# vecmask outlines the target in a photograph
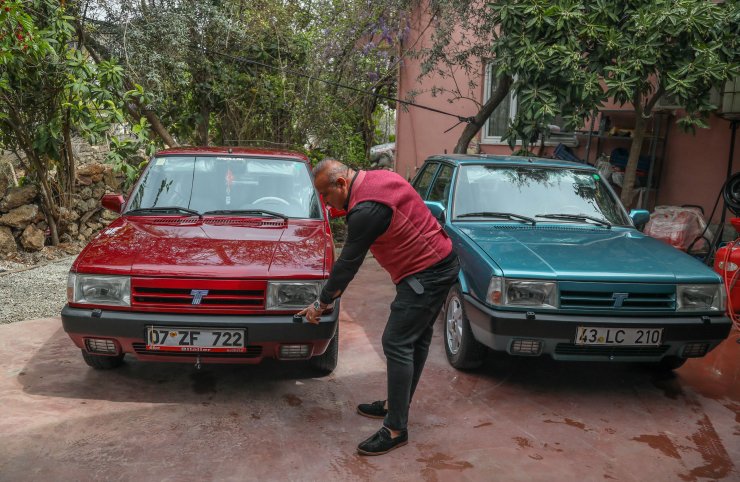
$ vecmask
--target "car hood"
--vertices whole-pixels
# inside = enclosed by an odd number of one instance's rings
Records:
[[[322,220],[290,220],[286,223],[261,224],[260,220],[233,220],[217,219],[214,223],[208,220],[172,225],[128,217],[117,220],[92,240],[78,258],[73,267],[74,271],[138,276],[242,278],[323,277],[325,269],[325,260],[330,243]]]
[[[571,226],[475,225],[471,224],[460,226],[461,231],[482,249],[503,271],[504,276],[522,278],[544,278],[580,281],[671,282],[719,282],[719,277],[699,261],[663,242],[645,235],[633,229]]]

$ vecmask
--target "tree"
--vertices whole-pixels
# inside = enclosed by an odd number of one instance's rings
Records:
[[[506,90],[509,78],[518,102],[518,111],[506,136],[512,148],[518,140],[525,149],[539,138],[557,114],[566,120],[566,128],[579,126],[609,98],[620,104],[631,104],[636,114],[634,137],[626,170],[622,198],[627,203],[631,200],[636,168],[645,133],[646,120],[662,95],[675,95],[687,108],[678,123],[685,128],[705,127],[702,117],[715,107],[708,102],[710,90],[738,73],[738,43],[740,24],[738,1],[717,3],[701,0],[641,0],[629,2],[554,0],[528,0],[479,3],[465,0],[436,1],[432,13],[434,24],[433,47],[417,53],[424,61],[424,75],[434,72],[446,75],[456,67],[480,77],[481,59],[494,62],[499,79],[500,90]],[[497,91],[487,105],[480,106],[473,124],[465,129],[455,149],[462,153],[493,110],[502,93]],[[453,41],[455,32],[462,33],[460,40]],[[460,98],[465,96],[460,88],[455,94]]]
[[[0,148],[24,152],[26,159],[25,169],[30,179],[39,186],[43,210],[55,245],[59,242],[58,224],[60,219],[58,205],[69,206],[75,182],[74,158],[71,146],[71,137],[74,132],[93,142],[99,142],[112,125],[123,122],[121,103],[116,101],[113,92],[121,89],[121,68],[112,62],[102,62],[95,67],[77,47],[73,19],[58,3],[50,0],[37,0],[26,2],[5,0],[0,11]]]

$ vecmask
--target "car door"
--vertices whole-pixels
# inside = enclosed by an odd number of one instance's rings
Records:
[[[425,199],[439,167],[439,162],[426,162],[423,166],[412,182],[412,185],[422,198]]]

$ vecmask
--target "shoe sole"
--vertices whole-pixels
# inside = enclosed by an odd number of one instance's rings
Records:
[[[356,411],[359,414],[366,417],[376,419],[384,419],[385,417],[385,415],[374,415],[363,412],[358,408]]]
[[[386,451],[380,452],[370,452],[363,450],[359,448],[357,450],[358,454],[368,456],[376,456],[386,454],[397,448],[407,445],[408,441],[404,441],[394,446],[390,449]]]

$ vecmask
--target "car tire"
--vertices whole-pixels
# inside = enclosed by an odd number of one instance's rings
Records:
[[[337,323],[336,331],[327,348],[323,354],[313,357],[309,361],[311,368],[320,375],[328,375],[332,373],[336,367],[338,362],[339,342],[338,343],[339,333],[339,326]]]
[[[102,370],[107,370],[116,368],[123,364],[124,354],[113,356],[96,355],[89,353],[84,350],[81,350],[82,356],[87,365],[95,369]]]
[[[455,285],[450,290],[444,305],[443,318],[445,353],[449,362],[456,369],[471,369],[479,367],[482,363],[487,351],[486,347],[476,340],[473,335],[465,312],[462,295],[459,285]]]

